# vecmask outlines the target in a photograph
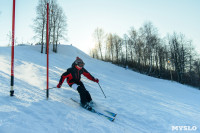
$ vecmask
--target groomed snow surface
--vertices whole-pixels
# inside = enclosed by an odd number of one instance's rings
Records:
[[[46,99],[46,54],[40,54],[40,46],[15,46],[14,75],[14,83],[15,97],[9,97],[10,85],[11,47],[0,47],[0,133],[168,133],[179,132],[200,133],[200,90],[174,82],[150,77],[136,72],[119,67],[110,63],[94,59],[73,46],[69,45],[59,45],[57,54],[53,53],[50,48],[49,67],[49,87],[55,87],[59,81],[61,74],[69,68],[78,55],[85,63],[85,67],[92,75],[100,80],[99,82],[107,97],[105,99],[97,83],[95,83],[82,76],[82,81],[89,92],[90,92],[98,110],[108,109],[118,114],[114,122],[112,122],[103,117],[85,110],[69,99],[72,98],[79,99],[78,93],[67,85],[65,81],[60,89],[59,88],[51,89],[49,93],[49,100]]]

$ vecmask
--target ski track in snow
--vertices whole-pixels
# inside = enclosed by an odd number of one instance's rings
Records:
[[[196,133],[200,132],[200,91],[196,89],[173,82],[154,78],[144,75],[119,67],[107,62],[103,62],[92,58],[76,48],[68,45],[59,45],[57,54],[50,52],[49,71],[49,87],[55,87],[59,81],[61,74],[69,68],[78,55],[85,61],[85,67],[93,76],[98,78],[107,98],[104,97],[98,85],[82,76],[82,80],[97,105],[96,108],[100,110],[107,109],[117,113],[117,117],[113,123],[103,117],[83,109],[70,100],[71,97],[79,99],[78,93],[72,89],[64,82],[61,88],[51,89],[49,100],[46,99],[46,55],[40,53],[40,46],[15,46],[15,82],[14,86],[15,94],[14,98],[9,96],[10,84],[10,47],[0,47],[0,129],[0,133],[74,133],[160,133],[185,132],[189,131],[172,131],[172,126],[195,126],[199,129],[189,132]]]

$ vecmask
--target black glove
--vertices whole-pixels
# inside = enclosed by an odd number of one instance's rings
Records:
[[[99,79],[95,78],[94,81],[94,82],[99,83]]]

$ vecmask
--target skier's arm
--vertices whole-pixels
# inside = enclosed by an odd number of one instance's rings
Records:
[[[64,81],[69,75],[69,74],[66,70],[66,72],[62,74],[58,84],[57,87],[58,88],[59,88],[63,85],[62,84]]]
[[[95,78],[85,69],[83,69],[84,71],[83,70],[83,75],[88,78],[88,79],[98,83],[99,81],[99,80]]]

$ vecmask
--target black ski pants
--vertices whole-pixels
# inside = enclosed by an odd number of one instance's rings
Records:
[[[83,83],[82,82],[78,82],[80,83],[76,84],[80,86],[77,88],[77,90],[79,93],[80,97],[80,101],[82,105],[85,105],[86,103],[91,101],[92,99],[90,94],[86,89]]]

